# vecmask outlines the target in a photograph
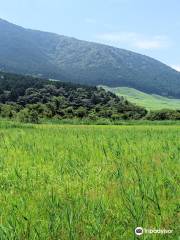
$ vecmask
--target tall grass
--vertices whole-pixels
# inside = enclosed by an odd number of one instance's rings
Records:
[[[44,125],[25,125],[0,122],[0,240],[15,239],[40,239],[44,240],[49,239],[68,239],[72,240],[77,239],[120,239],[127,240],[136,239],[134,232],[135,227],[140,226],[147,228],[173,229],[173,234],[165,235],[143,235],[141,239],[151,240],[158,239],[178,239],[179,213],[178,197],[179,193],[179,187],[180,132],[180,126],[100,126]]]

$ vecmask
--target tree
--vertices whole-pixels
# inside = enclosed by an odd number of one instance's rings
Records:
[[[79,107],[76,111],[77,116],[80,118],[82,118],[86,116],[86,109],[83,107]]]
[[[39,122],[38,112],[35,110],[31,110],[27,108],[25,108],[19,112],[17,116],[19,121],[20,121],[24,123],[33,123],[38,124]]]

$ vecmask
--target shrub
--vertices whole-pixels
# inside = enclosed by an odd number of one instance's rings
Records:
[[[168,110],[164,109],[164,110],[153,111],[149,112],[147,116],[146,117],[147,120],[153,120],[151,121],[158,120],[180,120],[180,111],[178,110]]]
[[[38,112],[35,110],[31,110],[27,108],[25,108],[19,112],[17,116],[19,121],[20,121],[24,123],[33,123],[38,124],[39,122]]]

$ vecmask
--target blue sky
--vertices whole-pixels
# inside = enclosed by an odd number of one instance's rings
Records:
[[[57,33],[63,35],[72,36],[81,39],[103,43],[135,51],[155,58],[180,70],[180,10],[180,0],[0,0],[0,17],[9,21],[28,28],[43,30]]]

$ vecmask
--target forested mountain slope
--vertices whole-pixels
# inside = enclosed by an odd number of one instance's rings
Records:
[[[0,69],[4,71],[18,73],[29,74],[78,83],[92,85],[105,85],[113,87],[117,87],[121,86],[130,87],[140,90],[147,93],[152,93],[175,98],[180,98],[180,73],[176,71],[164,64],[156,60],[146,56],[129,51],[95,43],[83,41],[72,38],[51,33],[44,32],[26,29],[0,19]]]

